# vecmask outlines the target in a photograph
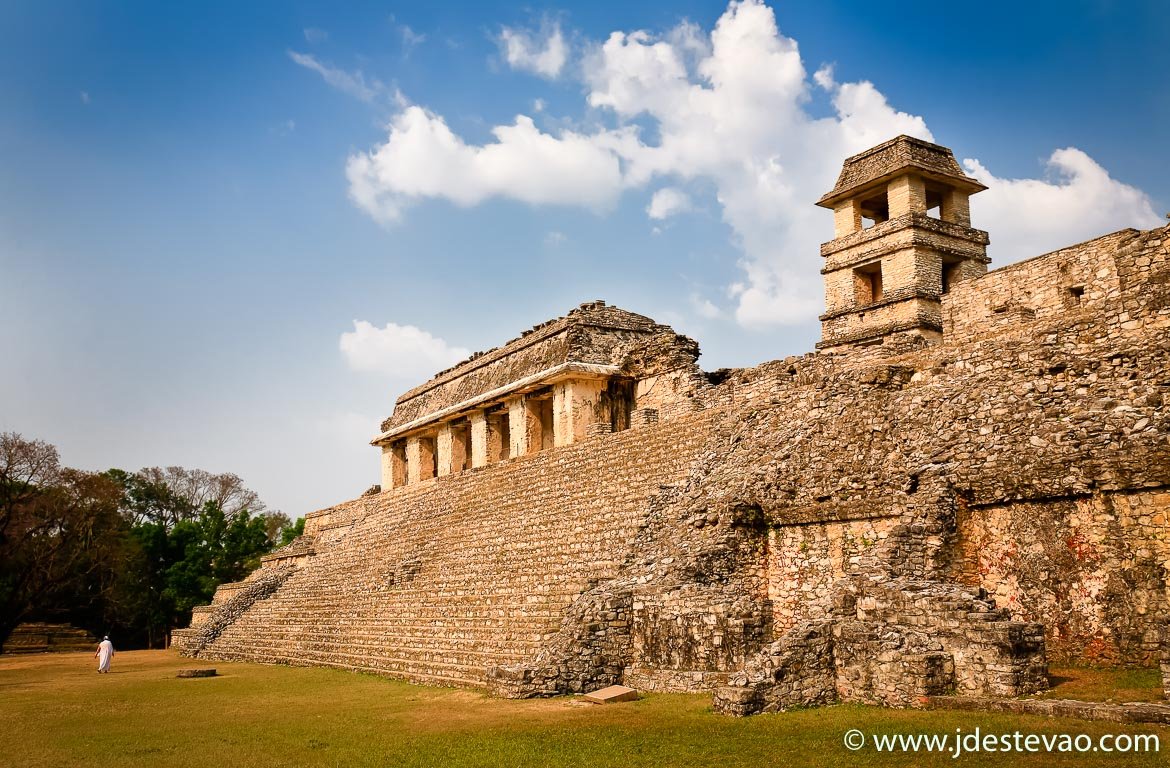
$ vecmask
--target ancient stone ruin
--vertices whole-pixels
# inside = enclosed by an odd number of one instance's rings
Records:
[[[201,658],[318,665],[377,672],[422,683],[484,688],[508,698],[583,692],[619,683],[647,691],[712,691],[717,710],[738,715],[847,700],[907,707],[939,693],[1004,698],[1043,689],[1048,661],[1158,666],[1170,641],[1170,444],[1170,229],[1124,230],[988,273],[987,233],[972,228],[967,197],[981,190],[944,147],[902,136],[847,160],[836,187],[818,203],[834,210],[834,239],[822,246],[827,307],[818,351],[749,368],[706,373],[697,366],[698,344],[645,317],[595,301],[447,370],[401,396],[373,442],[382,452],[381,491],[307,516],[305,536],[273,554],[243,583],[224,585],[175,640],[185,654]]]

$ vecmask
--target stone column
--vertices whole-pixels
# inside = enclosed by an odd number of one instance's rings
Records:
[[[889,183],[887,190],[887,199],[890,219],[893,219],[911,212],[926,213],[926,197],[923,179],[919,176],[914,174],[907,174],[896,178]]]
[[[434,438],[430,436],[414,436],[407,439],[406,449],[408,470],[408,483],[415,483],[435,477],[434,450]]]
[[[436,475],[442,477],[452,473],[452,462],[453,458],[452,451],[453,437],[450,423],[443,423],[438,430],[436,440]]]
[[[393,480],[393,450],[391,445],[381,445],[381,490],[386,491],[395,487]]]
[[[966,226],[971,226],[969,199],[968,193],[953,189],[949,189],[943,196],[940,208],[940,216],[942,220]]]
[[[406,464],[405,447],[401,440],[393,443],[382,445],[381,464],[381,486],[383,492],[406,485]]]
[[[471,464],[472,468],[488,466],[488,433],[486,412],[482,410],[472,411],[469,418],[471,437]]]
[[[469,427],[464,421],[457,424],[450,424],[451,440],[450,459],[451,473],[459,473],[469,468],[470,449],[469,440]]]
[[[859,201],[851,199],[837,204],[834,208],[834,239],[840,238],[862,229],[862,218]]]
[[[523,456],[538,452],[541,448],[542,442],[542,427],[538,403],[522,396],[508,400],[508,410],[510,453],[512,457]]]
[[[593,422],[609,420],[609,413],[604,413],[600,397],[606,386],[606,380],[569,380],[554,385],[553,417],[554,445],[558,446],[569,445],[585,437],[587,426]]]
[[[488,464],[493,464],[510,457],[509,418],[507,413],[496,412],[487,414],[487,458]]]

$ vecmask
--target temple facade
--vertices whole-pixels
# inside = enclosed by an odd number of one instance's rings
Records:
[[[381,487],[384,491],[576,443],[590,434],[617,432],[629,428],[632,420],[654,419],[664,403],[663,391],[687,385],[678,379],[680,368],[691,368],[698,355],[697,344],[648,318],[596,301],[584,304],[563,317],[538,325],[501,347],[477,354],[402,395],[372,444],[382,449]],[[639,354],[639,364],[631,365],[628,359],[632,352]]]

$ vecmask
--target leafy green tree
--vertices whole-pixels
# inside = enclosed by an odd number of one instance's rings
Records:
[[[296,523],[285,527],[280,532],[280,538],[277,546],[286,546],[296,538],[304,534],[305,518],[303,517],[297,519]]]
[[[61,468],[55,447],[7,432],[0,435],[0,647],[19,621],[35,617],[67,620],[96,632],[117,631],[121,644],[154,646],[165,640],[173,628],[187,624],[192,607],[209,602],[219,583],[242,580],[278,542],[288,541],[303,530],[303,519],[295,526],[280,512],[269,510],[238,476],[173,467],[144,469],[133,474],[116,468],[100,474]]]
[[[0,433],[0,648],[17,624],[37,613],[55,609],[93,620],[102,613],[102,604],[115,582],[114,567],[125,554],[127,526],[119,513],[120,488],[103,475],[60,468],[55,447],[39,441],[26,440],[16,433]]]

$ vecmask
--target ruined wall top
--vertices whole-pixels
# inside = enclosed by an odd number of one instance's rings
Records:
[[[899,136],[846,159],[834,188],[817,201],[817,205],[830,208],[839,201],[851,196],[864,187],[879,181],[887,181],[904,170],[912,169],[972,193],[986,189],[986,187],[965,174],[949,148],[905,135]]]
[[[463,362],[441,372],[425,383],[411,389],[398,398],[392,415],[381,424],[381,431],[386,432],[532,377],[538,378],[563,366],[575,366],[602,374],[617,375],[624,359],[636,347],[652,338],[661,337],[657,346],[665,357],[677,357],[681,350],[691,364],[698,356],[697,343],[677,335],[669,326],[598,300],[582,304],[564,316],[538,324],[500,347],[476,353]]]

